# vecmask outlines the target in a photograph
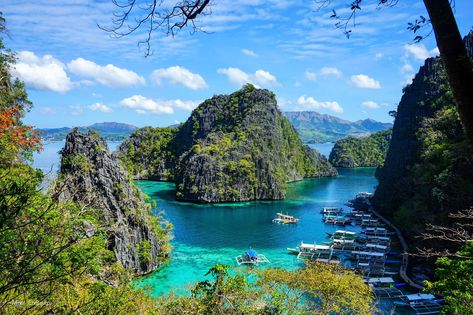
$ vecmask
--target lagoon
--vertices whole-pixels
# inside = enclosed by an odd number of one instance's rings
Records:
[[[138,186],[157,203],[156,212],[163,212],[166,219],[173,223],[174,227],[173,251],[170,260],[157,271],[137,281],[137,286],[147,286],[151,288],[151,293],[156,296],[170,292],[184,293],[194,282],[205,279],[205,274],[214,264],[218,263],[236,266],[235,257],[250,247],[267,256],[271,262],[268,267],[296,268],[301,266],[294,256],[287,254],[286,248],[298,245],[301,241],[321,243],[327,241],[326,232],[332,232],[338,228],[323,223],[319,212],[322,207],[342,207],[346,209],[345,203],[360,191],[373,192],[377,182],[374,176],[375,168],[358,168],[354,169],[339,169],[339,177],[308,179],[288,184],[287,199],[279,201],[261,201],[227,204],[195,204],[176,201],[174,197],[174,184],[162,182],[142,181],[137,182]],[[45,143],[43,151],[34,155],[34,166],[54,176],[60,165],[59,151],[65,146],[64,141]],[[280,225],[272,222],[276,212],[284,212],[301,219],[297,225]],[[333,144],[311,145],[327,156]],[[112,152],[120,144],[117,142],[107,142],[109,148]],[[348,227],[356,231],[360,227]]]
[[[309,243],[316,242],[320,244],[328,240],[325,233],[334,231],[339,228],[332,225],[325,225],[321,220],[320,208],[325,207],[342,207],[346,209],[345,203],[360,191],[372,192],[377,182],[374,176],[375,168],[359,168],[355,169],[339,169],[340,176],[332,178],[307,179],[289,184],[287,199],[279,201],[258,201],[239,203],[217,204],[196,204],[174,201],[174,184],[161,182],[143,181],[137,182],[138,186],[158,204],[156,211],[163,212],[165,217],[174,224],[174,238],[172,242],[174,249],[168,263],[157,271],[139,280],[137,285],[150,287],[153,296],[171,292],[182,293],[194,283],[203,279],[208,269],[217,263],[236,266],[235,257],[250,247],[265,255],[271,262],[267,267],[279,267],[293,269],[301,266],[294,255],[289,255],[286,249],[297,245],[302,241]],[[282,225],[271,222],[277,212],[284,212],[301,219],[297,225]],[[355,232],[360,227],[347,227]],[[244,266],[237,268],[248,268]]]

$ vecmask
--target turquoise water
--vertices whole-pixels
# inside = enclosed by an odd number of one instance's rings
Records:
[[[165,217],[174,224],[174,234],[172,258],[163,268],[139,280],[138,286],[147,286],[151,288],[151,293],[155,296],[172,291],[183,293],[191,284],[203,279],[208,269],[217,263],[236,266],[235,257],[250,247],[265,255],[271,262],[267,267],[280,267],[292,269],[301,266],[294,256],[287,254],[286,248],[298,245],[300,241],[321,243],[327,241],[326,232],[335,231],[337,227],[323,224],[319,210],[326,205],[346,208],[345,203],[360,191],[372,192],[377,183],[374,177],[375,168],[360,168],[356,169],[339,169],[340,176],[333,178],[309,179],[289,184],[287,199],[282,201],[260,201],[230,204],[200,205],[174,201],[174,184],[169,183],[145,181],[137,182],[143,191],[159,204],[156,211],[164,211]],[[297,225],[280,225],[272,222],[276,212],[284,212],[301,219]],[[357,226],[348,228],[356,231]]]

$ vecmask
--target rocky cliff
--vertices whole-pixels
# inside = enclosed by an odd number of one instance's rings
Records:
[[[357,167],[375,167],[382,166],[387,153],[392,131],[390,130],[377,132],[367,137],[356,138],[352,137],[348,137],[337,141],[334,146],[330,154],[329,159],[330,163],[336,167],[350,168]]]
[[[108,234],[109,248],[114,251],[117,261],[136,274],[146,274],[155,269],[166,255],[167,239],[167,229],[156,217],[151,214],[150,206],[145,202],[142,195],[132,182],[131,178],[115,157],[111,155],[104,140],[96,132],[81,133],[77,128],[67,135],[65,146],[61,152],[60,185],[63,185],[62,192],[59,198],[60,203],[72,201],[81,205],[98,209],[100,218]]]
[[[149,178],[161,178],[163,168],[172,174],[166,178],[171,179],[176,183],[176,199],[200,202],[225,202],[270,199],[284,199],[288,182],[308,177],[335,176],[336,171],[323,156],[302,144],[294,128],[278,109],[274,93],[267,90],[256,89],[249,84],[240,90],[229,95],[217,95],[199,105],[184,124],[179,127],[170,141],[163,140],[162,130],[153,132],[162,144],[153,146],[161,148],[150,159],[157,158],[153,165],[164,165],[153,169],[153,174],[148,174]],[[135,162],[130,163],[130,152],[149,151],[139,144],[149,144],[156,141],[148,142],[131,138],[120,147],[121,157],[130,164],[135,174],[139,174]],[[149,156],[140,158],[145,161]]]
[[[393,129],[392,137],[384,165],[376,174],[380,184],[376,190],[373,202],[382,212],[393,218],[409,237],[421,232],[426,222],[446,223],[447,213],[473,206],[473,158],[465,139],[456,108],[441,59],[437,57],[427,59],[416,75],[411,84],[406,87],[398,107]],[[472,53],[473,34],[471,33],[464,39],[471,55]]]

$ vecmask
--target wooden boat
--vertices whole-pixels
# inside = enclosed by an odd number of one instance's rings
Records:
[[[340,264],[341,260],[338,256],[334,255],[333,251],[319,251],[321,252],[312,253],[314,254],[299,253],[297,257],[298,260],[307,260],[333,264]]]
[[[366,227],[362,232],[363,234],[373,236],[381,236],[394,235],[394,232],[391,232],[386,229],[387,228],[381,227]]]
[[[236,257],[235,258],[238,265],[244,264],[251,265],[256,265],[256,266],[260,263],[269,263],[270,261],[263,255],[262,254],[258,254],[255,250],[251,249],[249,249],[243,254]]]
[[[330,215],[324,215],[323,222],[327,224],[342,225],[348,225],[352,223],[351,219],[344,217],[346,216],[342,216],[336,215],[338,216]]]
[[[382,261],[384,262],[386,258],[386,254],[384,253],[379,252],[361,251],[353,251],[351,252],[352,256],[352,259],[363,260],[378,261]]]
[[[341,208],[334,208],[324,207],[320,212],[321,214],[326,215],[339,215],[343,213],[343,209]]]
[[[367,284],[372,287],[393,287],[395,283],[392,277],[364,277],[363,281]]]
[[[295,248],[287,248],[288,252],[292,254],[300,254],[300,253],[313,255],[311,254],[322,252],[320,251],[324,251],[326,252],[331,250],[331,246],[329,245],[323,245],[311,244],[303,243],[303,241],[301,241],[300,245]]]
[[[416,294],[410,294],[404,295],[399,297],[399,300],[393,302],[394,305],[399,306],[406,306],[410,308],[417,314],[439,314],[442,305],[440,304],[444,301],[442,299],[438,299],[433,295],[431,294],[419,293]]]
[[[391,238],[386,236],[368,235],[367,235],[363,238],[366,243],[378,244],[383,245],[390,245],[391,243]],[[359,240],[360,242],[360,239]]]
[[[276,216],[272,221],[276,223],[287,224],[294,224],[298,222],[300,220],[296,218],[287,214],[280,213],[276,213]]]
[[[376,252],[380,252],[386,254],[390,251],[390,247],[386,245],[377,244],[373,243],[367,243],[363,245],[363,250],[367,251]]]
[[[358,234],[355,232],[348,231],[344,230],[337,230],[333,233],[327,233],[328,236],[332,239],[336,239],[343,240],[341,239],[350,240],[354,240],[358,238]]]

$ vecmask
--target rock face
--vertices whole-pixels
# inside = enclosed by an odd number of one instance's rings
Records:
[[[375,167],[382,166],[388,149],[392,131],[390,130],[386,130],[375,133],[367,137],[358,138],[350,137],[339,140],[336,142],[330,154],[329,159],[330,163],[336,167],[350,168],[357,167]]]
[[[398,107],[392,135],[384,166],[376,171],[379,183],[372,202],[379,210],[388,216],[393,217],[398,225],[403,228],[408,236],[412,236],[421,231],[426,221],[446,223],[447,213],[473,206],[473,170],[473,158],[465,140],[443,65],[440,57],[427,59],[413,80],[412,84],[406,87]],[[473,55],[473,32],[464,39],[470,55]]]
[[[302,144],[295,130],[286,118],[282,115],[277,106],[275,96],[272,92],[255,88],[249,84],[240,90],[230,95],[219,95],[205,101],[196,108],[186,122],[178,128],[172,140],[161,146],[166,152],[157,150],[153,156],[166,156],[171,158],[160,159],[154,165],[164,165],[163,169],[170,170],[172,179],[176,184],[176,199],[200,202],[226,202],[271,199],[284,199],[288,182],[298,180],[307,177],[336,176],[336,171],[323,156]],[[130,150],[143,152],[143,146],[130,145],[127,141],[120,150],[123,160],[129,160]],[[150,177],[162,177],[161,173],[156,167]]]
[[[99,219],[106,226],[109,242],[109,248],[115,252],[116,259],[126,268],[137,274],[145,274],[154,270],[166,254],[162,247],[166,242],[166,238],[158,235],[166,234],[157,220],[151,213],[149,205],[144,202],[143,197],[139,191],[133,184],[127,172],[109,152],[105,141],[95,132],[82,133],[76,129],[67,136],[65,146],[61,152],[62,156],[60,173],[64,187],[59,198],[60,203],[71,201],[100,210]]]

